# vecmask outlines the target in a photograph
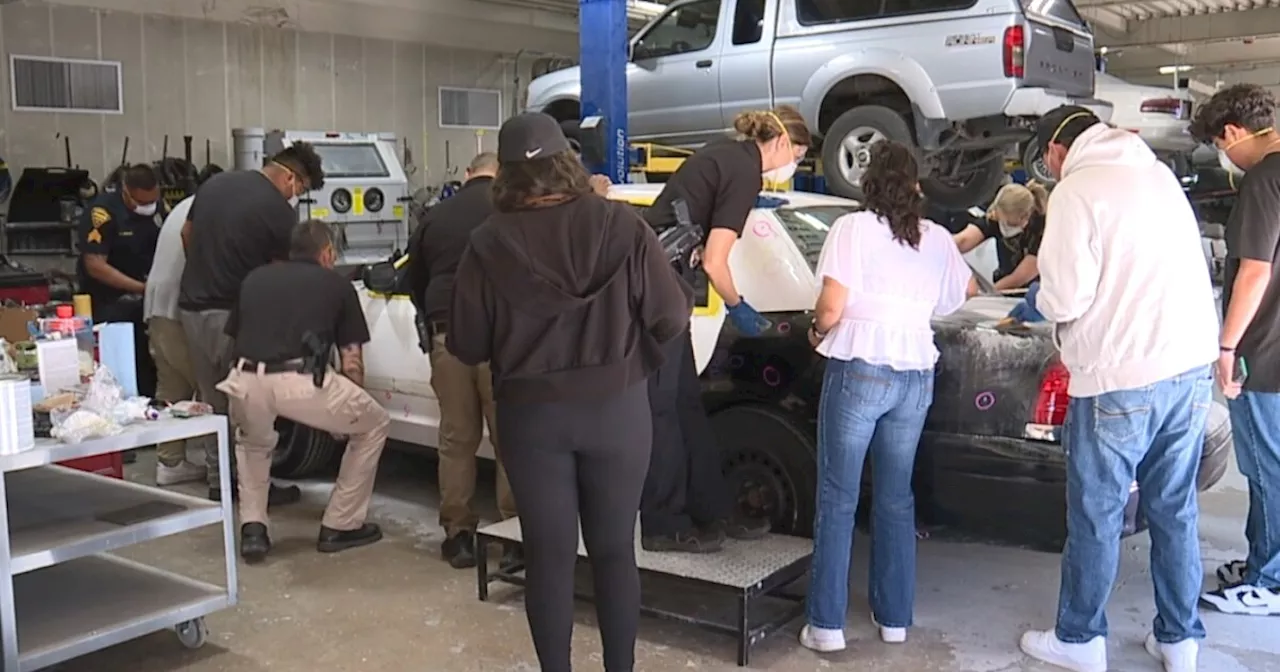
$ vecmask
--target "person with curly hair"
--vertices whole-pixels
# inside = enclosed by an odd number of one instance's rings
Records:
[[[1051,322],[1062,362],[1070,373],[1068,406],[1062,440],[1066,453],[1067,540],[1063,551],[1056,627],[1023,633],[1019,647],[1031,657],[1074,672],[1107,671],[1107,605],[1117,575],[1125,510],[1136,482],[1142,511],[1151,529],[1151,569],[1157,615],[1144,647],[1169,672],[1195,671],[1204,628],[1196,608],[1202,578],[1198,531],[1197,478],[1212,394],[1211,366],[1217,329],[1212,289],[1196,218],[1176,176],[1136,134],[1109,126],[1084,107],[1062,106],[1039,120],[1036,137],[1049,169],[1060,178],[1049,201],[1045,236],[1039,252],[1040,286],[1030,305]]]
[[[915,589],[916,534],[912,477],[919,439],[933,398],[934,368],[939,355],[933,339],[931,317],[953,313],[964,304],[971,272],[946,228],[922,218],[923,202],[918,182],[917,162],[908,147],[884,140],[872,146],[869,166],[863,179],[864,210],[838,218],[827,235],[816,270],[823,284],[808,337],[827,362],[818,415],[818,487],[812,571],[807,603],[807,624],[800,633],[801,645],[819,652],[843,651],[851,544],[864,462],[872,457],[872,527],[869,590],[872,617],[884,642],[904,642],[912,620]]]
[[[212,405],[216,414],[227,414],[227,397],[214,386],[224,378],[230,368],[231,341],[224,331],[231,310],[238,297],[242,282],[255,268],[288,259],[292,232],[300,220],[295,206],[303,193],[323,186],[324,174],[320,157],[310,143],[296,142],[270,158],[261,169],[231,171],[215,175],[199,187],[179,235],[187,260],[179,281],[178,311],[188,342],[191,368],[200,398]],[[216,442],[209,442],[206,457],[209,497],[215,501],[221,498]],[[301,495],[299,487],[270,485],[269,503],[275,506],[297,502]]]
[[[1223,297],[1224,315],[1217,367],[1219,383],[1228,400],[1240,470],[1249,483],[1250,504],[1245,530],[1249,548],[1248,558],[1229,562],[1216,570],[1221,587],[1202,596],[1202,600],[1225,613],[1280,616],[1280,289],[1278,255],[1280,244],[1280,137],[1275,128],[1276,99],[1266,88],[1248,83],[1223,88],[1200,107],[1191,128],[1196,138],[1217,148],[1222,165],[1230,171],[1245,171],[1227,226],[1227,259]]]

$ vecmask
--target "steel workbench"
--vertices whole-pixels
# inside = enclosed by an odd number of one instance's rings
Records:
[[[188,419],[166,419],[129,426],[120,435],[71,444],[41,438],[32,450],[0,457],[0,571],[0,650],[3,656],[2,672],[25,672],[42,668],[157,631],[174,628],[183,646],[200,647],[208,634],[202,617],[237,603],[237,586],[230,468],[221,470],[221,503],[157,488],[65,468],[54,463],[216,433],[221,464],[229,464],[228,427],[225,416],[207,416]],[[223,526],[227,586],[217,586],[115,556],[109,551],[219,523]]]

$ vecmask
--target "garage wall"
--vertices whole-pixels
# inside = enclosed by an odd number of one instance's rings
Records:
[[[511,113],[516,56],[322,33],[304,33],[267,26],[207,21],[64,6],[14,4],[0,7],[0,52],[5,56],[0,78],[0,151],[16,176],[23,166],[64,165],[63,136],[71,138],[73,160],[99,179],[119,163],[125,135],[129,137],[129,162],[158,159],[167,133],[170,155],[182,155],[182,135],[194,135],[196,165],[203,165],[205,138],[211,140],[213,162],[231,167],[230,129],[243,126],[336,131],[392,131],[408,142],[417,171],[411,178],[417,187],[446,180],[445,146],[449,144],[451,165],[464,165],[475,154],[477,131],[438,128],[438,86],[501,89],[505,114]],[[122,65],[124,114],[21,112],[11,109],[9,54],[119,61]],[[485,131],[480,139],[487,150],[496,147],[496,132]]]

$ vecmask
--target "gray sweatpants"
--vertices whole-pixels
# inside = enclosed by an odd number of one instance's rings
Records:
[[[183,328],[187,336],[191,367],[200,399],[213,407],[215,413],[228,416],[228,403],[225,394],[216,389],[216,385],[228,376],[231,364],[232,339],[223,332],[229,316],[228,310],[183,311],[180,315]],[[209,487],[218,487],[220,470],[216,442],[210,442],[206,455]],[[234,446],[232,446],[230,468],[234,471]],[[230,432],[231,438],[235,436],[234,426]]]

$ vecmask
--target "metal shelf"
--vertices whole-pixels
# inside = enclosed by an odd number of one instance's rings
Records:
[[[90,440],[75,444],[62,443],[54,439],[37,439],[35,446],[28,450],[9,455],[0,455],[0,472],[11,472],[91,456],[115,452],[214,433],[227,428],[226,416],[211,415],[185,419],[164,419],[128,427],[119,435]]]
[[[199,618],[231,605],[226,589],[112,556],[103,555],[77,559],[18,577],[15,582],[19,646],[18,672],[40,669],[183,622]]]
[[[57,466],[48,466],[17,472],[9,476],[7,483],[12,575],[22,574],[70,560],[218,523],[223,518],[219,503]]]

